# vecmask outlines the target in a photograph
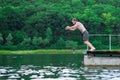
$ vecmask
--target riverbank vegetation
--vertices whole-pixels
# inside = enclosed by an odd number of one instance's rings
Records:
[[[0,50],[0,54],[82,54],[86,52],[85,50],[76,50],[64,49],[60,50],[52,49],[46,49],[48,50],[44,49],[39,49],[41,50],[19,50],[15,51],[7,50]]]
[[[1,0],[0,3],[0,49],[11,50],[20,50],[41,49],[86,49],[86,47],[83,43],[82,36],[80,32],[78,31],[66,31],[64,28],[68,25],[72,26],[71,19],[75,17],[76,18],[83,23],[85,27],[86,27],[90,34],[120,34],[120,0],[108,0],[110,1],[104,0]],[[108,49],[108,38],[104,37],[99,38],[97,37],[91,37],[90,39],[97,49]],[[112,38],[112,48],[116,49],[120,49],[120,36],[119,36]]]

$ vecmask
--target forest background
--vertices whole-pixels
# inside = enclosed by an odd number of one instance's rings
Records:
[[[72,24],[71,20],[72,18],[76,18],[81,22],[82,22],[89,32],[91,34],[120,34],[120,0],[0,0],[0,49],[12,50],[41,49],[86,49],[86,46],[83,44],[82,35],[79,30],[75,31],[66,31],[65,28],[67,25],[71,26]],[[90,37],[90,41],[94,44],[97,49],[107,49],[109,41],[108,42],[108,37]],[[120,36],[115,36],[117,37],[112,38],[112,47],[116,49],[120,49]]]

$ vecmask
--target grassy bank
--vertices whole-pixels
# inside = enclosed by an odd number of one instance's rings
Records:
[[[65,49],[58,50],[56,49],[40,49],[38,50],[18,50],[14,51],[8,50],[0,50],[0,54],[80,54],[86,52],[86,50],[81,50],[83,49],[79,50]],[[120,49],[113,49],[115,50],[111,50],[114,51],[120,51]],[[104,51],[109,51],[107,50],[101,50]]]
[[[15,51],[5,50],[0,50],[0,54],[73,54],[71,53],[76,54],[80,54],[85,52],[85,50],[74,50],[64,49],[60,50],[52,49],[49,50],[49,49],[46,50],[44,49],[40,50],[19,50]]]

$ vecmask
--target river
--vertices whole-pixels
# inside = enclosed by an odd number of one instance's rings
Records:
[[[17,55],[13,54],[14,55],[8,54],[1,54],[0,57],[0,80],[120,80],[120,67],[116,66],[117,67],[104,67],[106,66],[100,67],[84,67],[82,64],[83,58],[83,54],[18,54],[20,55],[16,54]]]

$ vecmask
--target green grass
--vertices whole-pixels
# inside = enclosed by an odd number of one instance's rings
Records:
[[[15,51],[5,50],[0,50],[0,54],[72,54],[72,53],[76,54],[80,54],[85,52],[87,50],[76,50],[64,49],[60,50],[52,49],[43,49],[39,50],[19,50]]]
[[[79,54],[84,53],[87,51],[82,49],[78,50],[66,49],[56,50],[58,49],[40,49],[38,50],[18,50],[14,51],[8,50],[0,50],[0,54]],[[118,49],[114,50],[116,49],[112,50],[113,51],[120,51],[120,49]],[[109,51],[107,50],[100,50],[101,51]],[[98,51],[99,51],[99,50],[98,50]]]

